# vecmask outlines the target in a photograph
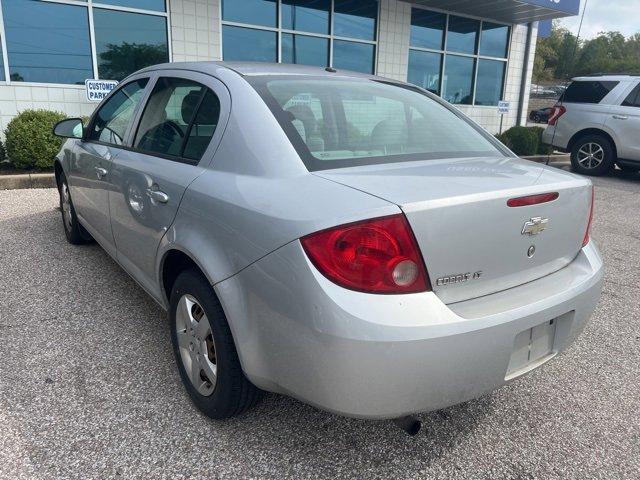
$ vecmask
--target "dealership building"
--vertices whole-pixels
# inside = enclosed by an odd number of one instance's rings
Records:
[[[164,62],[229,60],[300,63],[366,72],[413,83],[436,93],[457,106],[484,127],[494,132],[499,128],[498,102],[507,101],[510,107],[503,118],[505,128],[523,122],[526,117],[539,21],[578,14],[579,0],[126,0],[0,0],[0,37],[2,50],[0,74],[0,127],[3,131],[10,119],[23,110],[37,108],[57,110],[72,116],[89,115],[97,104],[87,100],[85,81],[89,79],[121,80],[130,73],[147,65]]]

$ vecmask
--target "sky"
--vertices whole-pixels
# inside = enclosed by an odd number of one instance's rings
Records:
[[[619,31],[626,36],[640,32],[640,0],[588,0],[586,13],[581,36],[584,38],[592,38],[602,31]],[[572,31],[574,34],[577,33],[580,18],[579,16],[561,20],[561,24]],[[584,7],[586,0],[581,0],[582,7]]]

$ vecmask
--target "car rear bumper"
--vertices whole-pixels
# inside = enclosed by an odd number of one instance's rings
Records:
[[[564,269],[528,284],[477,299],[446,305],[433,293],[393,296],[372,295],[345,290],[328,281],[309,263],[298,241],[292,242],[254,264],[237,275],[215,286],[229,320],[244,371],[255,384],[264,389],[287,394],[326,410],[353,417],[384,419],[442,408],[480,396],[544,363],[569,346],[584,328],[599,299],[603,274],[601,257],[592,242]]]

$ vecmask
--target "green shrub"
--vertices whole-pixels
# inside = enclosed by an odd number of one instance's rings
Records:
[[[55,124],[67,117],[63,113],[45,110],[26,110],[19,114],[10,121],[5,132],[6,140],[6,154],[13,165],[19,169],[52,169],[55,156],[60,149],[63,140],[53,135],[52,131]]]
[[[529,156],[536,155],[538,151],[540,140],[537,132],[529,127],[516,127],[518,126],[510,128],[497,138],[519,156]]]
[[[542,127],[529,127],[534,131],[535,131],[538,138],[538,148],[537,155],[549,155],[553,153],[553,148],[549,145],[543,143],[542,138],[543,133],[545,129]]]
[[[6,158],[6,152],[4,144],[1,141],[0,143],[0,163],[1,163],[5,162]]]

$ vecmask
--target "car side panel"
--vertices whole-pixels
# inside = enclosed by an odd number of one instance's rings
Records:
[[[278,248],[304,235],[340,224],[399,213],[401,209],[392,203],[308,173],[298,176],[269,178],[216,171],[208,169],[193,182],[185,193],[175,221],[161,241],[157,257],[158,280],[161,284],[162,261],[167,252],[174,249],[182,251],[191,257],[203,270],[211,283],[215,284],[229,277]]]

